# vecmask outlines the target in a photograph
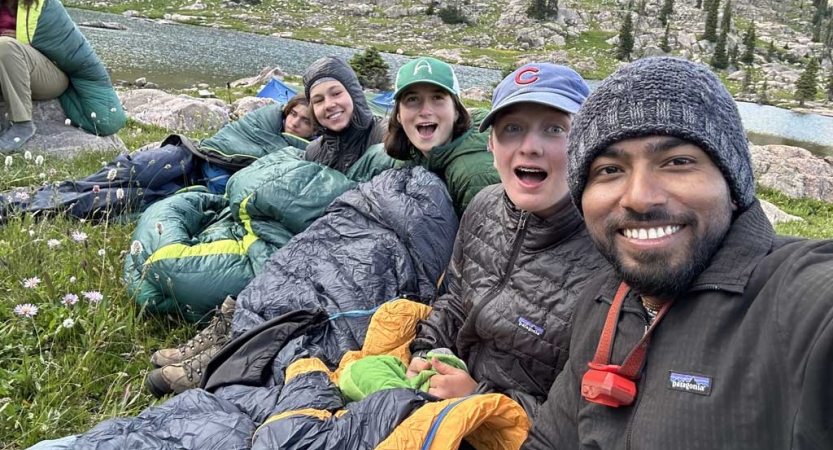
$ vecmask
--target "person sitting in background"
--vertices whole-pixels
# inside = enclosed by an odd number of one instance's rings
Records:
[[[17,151],[36,134],[36,127],[32,119],[32,101],[58,98],[71,122],[92,133],[107,135],[117,132],[127,121],[120,102],[111,85],[107,72],[89,44],[57,0],[3,0],[0,4],[0,91],[8,109],[9,124],[4,121],[0,138],[0,152],[9,153]]]
[[[546,63],[530,63],[518,69],[505,78],[494,91],[492,110],[479,126],[480,133],[492,127],[488,138],[501,184],[484,188],[471,202],[462,218],[447,273],[448,291],[437,299],[427,320],[420,322],[411,349],[413,355],[408,371],[410,378],[432,368],[438,373],[430,379],[428,393],[446,399],[499,391],[516,400],[533,420],[553,381],[565,365],[569,355],[573,308],[580,293],[594,275],[606,266],[604,259],[595,249],[578,212],[571,203],[567,183],[567,136],[573,119],[590,90],[579,74],[569,68]],[[454,368],[434,358],[426,360],[425,355],[448,348],[464,361],[470,371]],[[429,116],[414,121],[424,136],[431,136],[422,129],[439,120]],[[434,94],[427,98],[437,103],[442,96]]]

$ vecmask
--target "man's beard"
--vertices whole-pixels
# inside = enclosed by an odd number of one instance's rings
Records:
[[[682,250],[686,253],[679,264],[672,265],[670,251],[648,251],[630,254],[631,259],[637,263],[627,266],[622,262],[624,258],[615,246],[615,237],[623,227],[619,224],[628,223],[633,228],[638,222],[651,223],[661,222],[682,224],[694,231],[699,222],[694,214],[683,214],[673,217],[665,210],[654,210],[644,214],[629,211],[622,217],[610,217],[606,222],[602,239],[591,235],[598,249],[613,266],[619,278],[625,282],[640,295],[668,299],[672,299],[687,291],[696,278],[705,270],[714,255],[720,247],[729,227],[731,219],[731,211],[727,212],[726,222],[712,223],[710,227],[704,228],[702,236],[694,236],[688,246]]]

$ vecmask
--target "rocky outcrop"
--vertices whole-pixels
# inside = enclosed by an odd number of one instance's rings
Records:
[[[238,119],[250,112],[270,104],[276,103],[274,99],[257,97],[245,97],[237,100],[232,103],[230,108],[232,118]]]
[[[157,126],[178,132],[207,131],[216,131],[229,122],[229,112],[224,101],[217,99],[199,99],[185,95],[172,95],[160,90],[152,89],[138,89],[121,92],[120,97],[128,117],[143,123]]]
[[[260,73],[256,76],[239,79],[231,82],[229,87],[245,87],[264,84],[268,83],[272,78],[276,78],[283,80],[285,74],[280,67],[277,66],[273,68],[266,67],[262,69]]]
[[[65,158],[71,158],[81,153],[89,151],[115,150],[126,151],[125,145],[117,135],[103,137],[88,133],[80,128],[67,123],[67,118],[58,99],[53,100],[33,102],[33,120],[37,130],[35,136],[23,145],[18,153],[24,154],[27,150],[33,153],[45,154]],[[0,118],[5,117],[8,111],[5,103],[0,103]]]
[[[752,161],[757,182],[765,186],[779,191],[791,197],[798,198],[810,198],[833,202],[833,166],[823,159],[815,156],[807,150],[801,148],[781,145],[751,146]]]
[[[768,219],[773,226],[779,223],[798,221],[804,222],[804,219],[787,213],[781,210],[773,204],[764,200],[759,199],[762,207]]]

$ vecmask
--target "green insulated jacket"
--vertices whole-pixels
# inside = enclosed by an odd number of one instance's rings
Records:
[[[69,87],[59,98],[66,115],[76,125],[91,133],[104,136],[114,134],[124,126],[126,119],[121,103],[113,88],[107,71],[89,43],[74,23],[59,0],[41,0],[28,9],[19,1],[16,32],[18,40],[33,47],[55,63],[69,77]]]
[[[469,130],[459,137],[446,145],[434,147],[427,158],[419,151],[413,150],[411,156],[412,160],[398,163],[407,166],[418,165],[426,168],[437,175],[445,182],[458,216],[462,214],[475,195],[485,187],[494,184],[500,183],[500,179],[494,165],[494,156],[488,149],[488,132],[480,133],[476,131],[479,124],[489,111],[484,109],[472,109],[471,112],[473,125]],[[371,149],[384,145],[380,144]]]

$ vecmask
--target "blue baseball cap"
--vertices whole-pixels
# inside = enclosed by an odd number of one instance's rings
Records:
[[[551,107],[572,114],[577,112],[590,93],[589,87],[581,76],[575,71],[567,67],[548,63],[528,63],[513,72],[501,81],[493,93],[492,109],[480,125],[479,131],[483,132],[490,127],[496,116],[500,111],[511,105],[522,102],[529,102]]]

